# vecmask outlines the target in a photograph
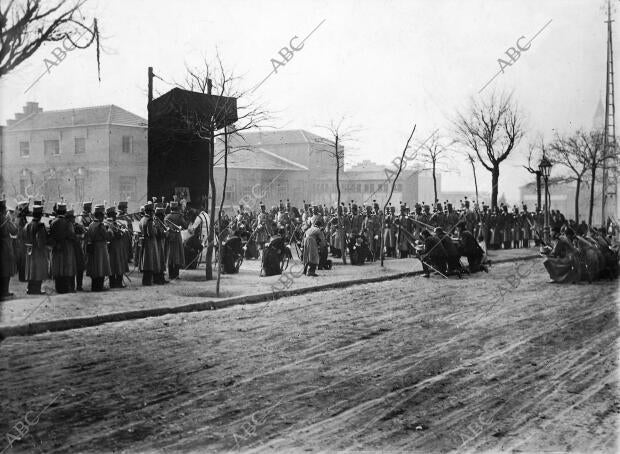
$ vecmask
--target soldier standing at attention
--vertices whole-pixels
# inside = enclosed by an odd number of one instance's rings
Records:
[[[156,234],[156,229],[153,223],[153,212],[154,208],[152,203],[148,202],[144,208],[144,215],[140,221],[139,227],[142,237],[142,244],[140,249],[139,264],[139,270],[143,273],[142,286],[151,286],[153,283],[153,274],[159,272],[159,264],[158,249]]]
[[[83,273],[85,269],[85,260],[84,253],[82,246],[85,234],[85,230],[83,226],[75,222],[74,210],[72,209],[67,211],[66,218],[69,221],[74,232],[73,248],[75,257],[76,268],[76,272],[75,276],[72,276],[69,282],[69,292],[82,291],[83,289]]]
[[[111,274],[110,263],[107,243],[111,240],[111,235],[104,223],[103,224],[105,207],[102,205],[96,205],[94,212],[94,221],[90,224],[86,233],[87,254],[87,274],[91,279],[91,291],[96,292],[104,291],[104,279]]]
[[[75,230],[84,232],[80,238],[80,246],[82,250],[82,256],[84,260],[81,267],[77,266],[76,273],[77,289],[82,290],[83,275],[86,268],[86,264],[85,261],[87,257],[86,248],[86,242],[85,235],[89,226],[93,220],[91,213],[92,207],[92,202],[84,202],[83,204],[82,213],[76,218],[76,225],[80,225],[82,227]]]
[[[23,233],[24,243],[26,247],[25,264],[25,277],[28,282],[27,295],[41,295],[46,293],[41,291],[42,281],[48,278],[48,252],[47,248],[48,236],[47,230],[45,226],[41,221],[43,210],[43,206],[33,206],[32,215],[32,219],[23,229]]]
[[[167,239],[167,230],[164,224],[164,215],[165,209],[161,206],[156,206],[155,210],[154,219],[155,235],[157,240],[156,242],[158,250],[158,254],[157,256],[159,260],[158,271],[153,274],[153,283],[161,285],[166,284],[170,281],[165,280],[165,276],[167,251],[166,243]]]
[[[171,213],[165,216],[165,221],[171,228],[168,239],[169,243],[168,268],[170,280],[179,278],[179,272],[180,268],[185,262],[183,242],[181,231],[187,228],[187,223],[180,212],[178,202],[171,202]]]
[[[123,275],[129,271],[128,264],[126,238],[120,225],[116,220],[116,211],[113,206],[106,209],[106,220],[104,223],[109,233],[110,239],[110,243],[108,248],[111,272],[109,276],[109,282],[110,288],[123,288]]]
[[[17,226],[18,232],[17,237],[14,241],[14,252],[17,264],[18,278],[20,282],[26,282],[25,271],[26,251],[24,235],[25,233],[25,228],[28,223],[27,218],[29,214],[29,201],[23,201],[18,203],[15,212],[17,220]]]
[[[74,229],[71,223],[66,217],[66,204],[62,203],[58,203],[56,209],[56,218],[50,223],[50,234],[52,246],[51,273],[55,283],[55,288],[57,293],[61,294],[70,292],[71,287],[70,282],[76,274],[76,258],[74,248],[76,238]]]
[[[17,228],[8,215],[6,208],[6,202],[4,199],[0,201],[0,301],[12,297],[14,294],[9,292],[9,287],[10,277],[14,275],[16,270],[12,236],[14,236],[18,233]]]

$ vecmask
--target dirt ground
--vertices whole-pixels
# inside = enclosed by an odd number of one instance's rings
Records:
[[[617,385],[618,336],[618,282],[560,286],[548,283],[541,261],[495,265],[490,273],[450,280],[417,277],[307,294],[254,305],[107,324],[91,328],[25,337],[11,337],[0,343],[0,433],[4,434],[0,447],[8,452],[64,453],[69,452],[333,452],[337,451],[444,452],[510,451],[515,452],[617,452],[619,400]]]

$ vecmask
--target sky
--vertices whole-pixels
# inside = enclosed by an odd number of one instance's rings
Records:
[[[150,0],[90,0],[81,10],[87,18],[97,17],[102,37],[101,82],[98,78],[94,47],[68,52],[62,62],[53,57],[54,44],[46,45],[24,64],[0,80],[0,121],[4,124],[30,100],[47,110],[114,104],[146,118],[148,66],[162,79],[155,79],[155,96],[165,93],[186,76],[186,65],[197,66],[204,59],[214,61],[218,52],[226,68],[241,77],[238,85],[245,91],[255,87],[273,71],[272,58],[285,63],[254,91],[249,101],[262,103],[273,115],[269,125],[285,129],[301,128],[321,134],[321,125],[344,118],[344,126],[354,131],[350,140],[344,143],[349,164],[367,159],[386,165],[400,154],[414,123],[417,127],[414,137],[421,141],[437,128],[445,137],[453,137],[455,113],[465,110],[471,101],[495,92],[511,91],[525,119],[527,134],[501,168],[499,191],[510,202],[518,202],[519,187],[533,179],[521,166],[526,163],[528,145],[541,137],[550,141],[555,131],[566,133],[579,128],[591,129],[597,104],[604,96],[606,43],[605,4],[604,0],[324,0],[302,1],[280,0],[172,1]],[[471,167],[456,153],[450,165],[452,171],[443,175],[443,190],[473,190]],[[481,88],[500,70],[499,58],[510,61],[505,50],[527,42],[546,25],[530,46],[481,92]],[[478,165],[480,191],[490,191],[490,173]],[[287,62],[278,52],[292,43],[296,46],[314,30]],[[46,71],[45,58],[58,62]],[[555,167],[551,175],[559,175],[561,170]]]

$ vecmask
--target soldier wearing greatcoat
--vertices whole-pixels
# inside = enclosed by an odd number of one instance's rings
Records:
[[[65,203],[58,203],[56,209],[56,217],[50,224],[50,235],[52,247],[51,266],[51,275],[55,282],[55,288],[57,293],[67,293],[71,291],[71,282],[74,278],[76,274],[76,257],[74,249],[76,238],[74,229],[72,224],[66,217],[67,210]]]
[[[170,281],[166,280],[164,275],[166,270],[167,252],[168,252],[167,241],[168,233],[169,229],[164,225],[165,208],[159,204],[155,209],[154,218],[154,226],[156,231],[156,235],[158,251],[159,266],[158,272],[153,274],[153,282],[156,284],[166,284]]]
[[[116,220],[116,211],[114,207],[108,207],[106,211],[106,219],[104,223],[109,232],[110,240],[108,247],[110,266],[109,284],[111,288],[123,288],[123,277],[125,273],[129,271],[127,254],[128,252],[125,233],[127,228]]]
[[[175,279],[179,278],[179,271],[182,265],[184,265],[185,261],[183,242],[181,231],[187,228],[187,223],[179,210],[179,206],[177,202],[171,202],[171,212],[165,218],[165,222],[170,229],[168,236],[168,242],[169,246],[168,253],[168,270],[170,279]]]
[[[15,259],[13,247],[13,238],[18,232],[17,228],[7,213],[5,200],[0,200],[0,301],[12,297],[13,293],[9,292],[9,287],[10,277],[14,275],[16,270]]]
[[[153,218],[154,212],[154,208],[153,204],[149,202],[144,207],[144,214],[139,224],[140,233],[142,238],[140,250],[139,262],[139,269],[143,274],[142,283],[145,287],[153,284],[153,277],[154,273],[159,273],[160,268],[159,249],[157,242],[157,230],[154,224]]]
[[[25,276],[25,271],[26,251],[24,235],[26,225],[28,224],[27,217],[29,214],[29,201],[23,201],[18,203],[15,212],[16,218],[16,226],[18,230],[17,236],[14,240],[14,251],[18,274],[18,278],[20,282],[24,282],[27,280]]]
[[[46,227],[41,221],[43,210],[43,206],[33,206],[32,215],[32,219],[23,229],[23,234],[24,244],[26,248],[25,263],[25,277],[28,282],[27,291],[27,295],[41,295],[46,293],[41,290],[42,281],[48,278],[49,265],[47,243],[48,245],[48,235]]]
[[[104,222],[104,218],[105,206],[96,204],[94,212],[94,220],[89,226],[86,233],[87,255],[87,274],[91,279],[91,290],[95,292],[99,292],[104,290],[104,283],[105,277],[111,275],[110,259],[108,249],[108,244],[111,240],[112,236]]]
[[[76,272],[77,289],[82,290],[83,275],[86,268],[86,264],[85,262],[87,257],[86,248],[86,243],[85,234],[93,220],[92,213],[92,202],[83,202],[82,213],[78,215],[75,221],[76,229],[75,227],[76,232],[82,232],[84,233],[78,236],[80,240],[80,245],[82,252],[83,261],[78,260]],[[81,227],[77,227],[78,224]]]

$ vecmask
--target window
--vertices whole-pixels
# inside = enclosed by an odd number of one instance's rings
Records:
[[[75,200],[78,201],[83,201],[84,199],[84,192],[85,180],[83,176],[76,176],[74,179],[75,186],[74,188],[75,196]]]
[[[20,156],[23,157],[28,157],[29,155],[30,150],[29,147],[29,142],[27,141],[22,141],[24,142],[19,142]]]
[[[85,138],[75,138],[74,141],[74,150],[75,154],[81,154],[85,153]]]
[[[357,193],[361,193],[361,184],[357,184],[356,187],[356,191]]]
[[[128,197],[132,200],[136,200],[136,177],[128,176],[120,176],[119,186],[120,200],[127,200]]]
[[[366,182],[364,185],[364,191],[365,193],[369,192],[369,186]]]
[[[369,192],[372,192],[370,193],[374,192],[374,185],[375,184],[371,183],[369,185]]]
[[[27,188],[29,184],[27,179],[25,178],[20,178],[20,195],[26,195],[26,188]]]
[[[123,136],[122,139],[122,152],[125,153],[132,153],[133,151],[133,137],[131,136]]]
[[[235,202],[235,182],[227,182],[225,195],[225,199],[228,203],[232,203],[231,204]]]
[[[44,153],[47,155],[59,155],[60,153],[59,140],[45,140],[44,143]]]
[[[398,183],[397,182],[395,189],[397,190],[395,191],[401,192],[402,190],[402,184]]]

